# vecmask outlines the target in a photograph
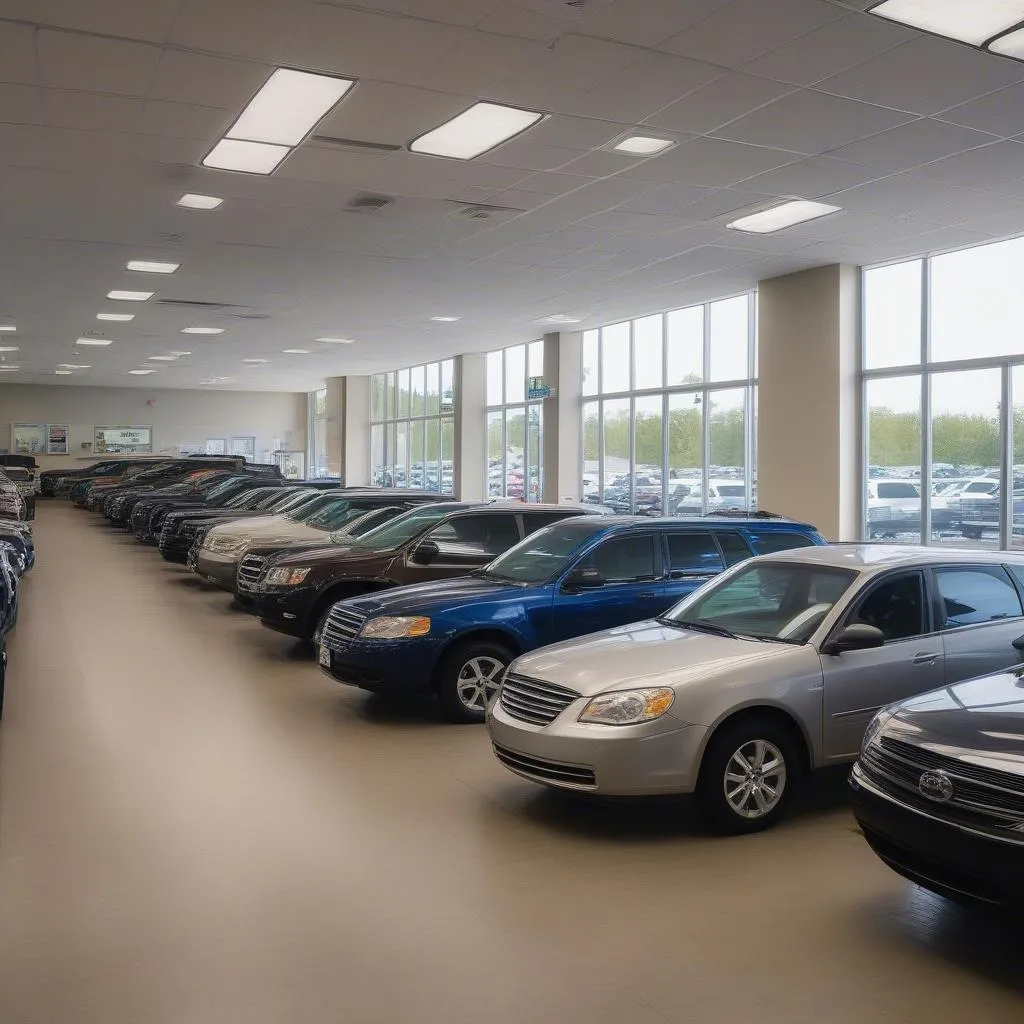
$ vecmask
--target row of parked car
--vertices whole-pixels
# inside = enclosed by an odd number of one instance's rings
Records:
[[[800,780],[814,769],[858,761],[852,776],[856,812],[871,846],[896,870],[942,893],[1006,904],[1022,903],[1011,881],[1024,843],[1024,555],[826,543],[813,527],[767,515],[683,519],[618,517],[587,506],[457,501],[421,492],[285,482],[244,469],[193,468],[178,480],[121,481],[95,502],[88,484],[84,504],[226,591],[265,627],[314,643],[319,667],[337,682],[390,696],[432,694],[453,722],[486,721],[494,754],[511,772],[534,783],[580,793],[625,797],[693,793],[704,815],[725,833],[759,831],[782,818]]]

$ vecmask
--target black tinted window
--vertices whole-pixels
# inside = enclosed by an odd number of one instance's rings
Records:
[[[881,630],[887,641],[909,638],[925,632],[924,604],[922,580],[918,573],[883,582],[870,591],[857,608],[852,621],[871,625]]]
[[[878,485],[878,498],[883,499],[910,498],[915,498],[919,496],[916,488],[912,484],[906,483],[883,483]]]
[[[696,574],[703,575],[714,574],[722,571],[724,567],[721,554],[710,532],[681,532],[667,534],[671,574],[676,577]]]
[[[661,565],[656,563],[654,537],[644,536],[613,538],[603,543],[584,560],[581,567],[597,570],[606,580],[614,582],[627,582],[653,579],[661,574]]]
[[[474,554],[497,556],[519,542],[520,538],[516,517],[512,515],[487,514],[458,516],[444,523],[427,537],[438,545],[442,558],[446,553],[459,555]]]
[[[567,518],[572,518],[567,513],[559,512],[535,513],[524,513],[523,518],[524,529],[526,535],[530,535],[538,530],[562,521]]]
[[[755,554],[760,555],[769,554],[785,550],[809,546],[813,546],[814,541],[806,535],[793,532],[779,531],[771,531],[752,535],[752,541]]]
[[[740,534],[727,531],[716,532],[716,537],[725,556],[725,565],[730,567],[752,556],[751,552],[745,540]]]
[[[935,576],[945,615],[945,628],[949,628],[1020,616],[1022,611],[1017,592],[1007,574],[1000,566],[986,567],[978,566],[965,568],[944,568],[936,570]]]

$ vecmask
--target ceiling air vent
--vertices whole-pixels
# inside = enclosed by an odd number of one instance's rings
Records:
[[[210,309],[219,309],[242,308],[230,303],[226,303],[209,301],[187,300],[165,298],[156,300],[158,305],[167,305],[179,307]]]
[[[611,5],[614,0],[517,0],[517,6],[532,11],[564,19],[572,19],[579,20],[590,16]]]
[[[401,145],[349,139],[322,135],[314,135],[310,141],[315,143],[368,153],[375,153],[384,154],[398,151],[402,149]]]
[[[390,197],[378,195],[362,194],[353,198],[346,206],[350,211],[360,213],[375,213],[392,204],[394,200]]]
[[[518,208],[484,204],[460,204],[452,215],[457,218],[470,220],[479,222],[503,220],[522,213],[526,211]]]

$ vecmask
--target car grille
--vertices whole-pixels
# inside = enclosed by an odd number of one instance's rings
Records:
[[[131,515],[130,520],[130,527],[133,532],[138,533],[146,528],[148,524],[150,509],[144,506],[136,506]]]
[[[340,650],[349,645],[358,634],[365,621],[365,615],[336,606],[332,610],[320,638],[321,642],[330,649],[335,651]]]
[[[237,587],[238,591],[254,592],[259,589],[258,582],[267,560],[265,556],[255,555],[247,555],[242,559],[237,572]]]
[[[536,780],[576,788],[596,788],[596,775],[592,767],[545,760],[519,753],[494,743],[494,753],[498,760],[512,771]]]
[[[577,692],[527,677],[507,673],[501,685],[499,694],[501,706],[512,717],[536,725],[546,725],[551,723],[564,709],[581,696]]]
[[[911,806],[954,823],[998,834],[1024,827],[1024,778],[997,770],[976,765],[899,740],[883,737],[880,744],[874,742],[862,753],[861,766],[871,779],[888,793]],[[953,784],[954,796],[947,802],[937,802],[922,795],[919,786],[922,775],[931,771],[943,771]]]

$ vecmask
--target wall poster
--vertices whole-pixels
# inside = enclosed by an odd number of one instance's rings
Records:
[[[46,454],[51,455],[69,455],[69,426],[65,424],[47,424],[47,439]]]
[[[255,461],[256,457],[256,436],[235,436],[231,438],[231,454],[233,455],[246,457],[249,461]]]
[[[106,453],[145,454],[152,454],[152,426],[96,426],[94,430],[94,451],[98,454]]]
[[[11,450],[12,454],[46,454],[47,424],[40,423],[12,423]]]

